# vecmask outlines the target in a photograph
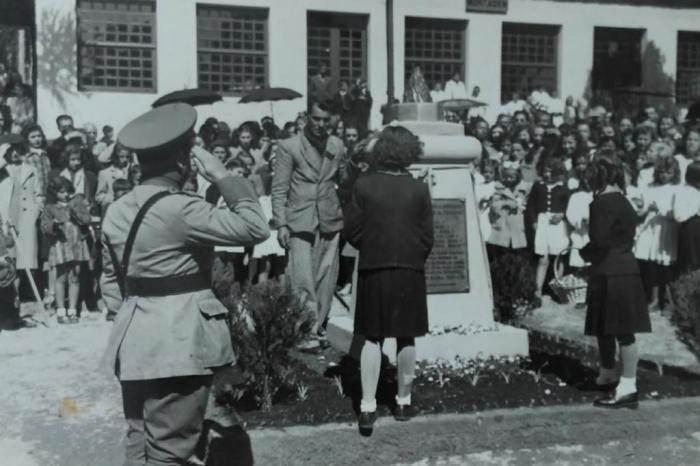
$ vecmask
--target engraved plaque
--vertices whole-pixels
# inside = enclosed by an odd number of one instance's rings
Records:
[[[434,246],[426,264],[426,270],[427,292],[431,294],[444,293],[464,293],[469,291],[468,257],[465,203],[465,199],[432,199],[434,235]]]

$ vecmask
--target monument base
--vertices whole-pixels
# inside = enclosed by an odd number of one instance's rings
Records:
[[[416,339],[416,354],[419,361],[430,361],[439,359],[453,360],[458,356],[465,359],[486,359],[492,357],[525,356],[529,355],[528,334],[526,330],[501,324],[494,323],[491,330],[467,334],[453,333],[446,333],[438,335],[428,335]],[[327,326],[327,339],[334,349],[345,354],[349,354],[358,360],[363,342],[361,337],[353,337],[353,322],[351,317],[346,315],[342,316],[337,315],[330,319]],[[383,347],[384,352],[392,363],[396,361],[396,344],[395,339],[387,339]]]

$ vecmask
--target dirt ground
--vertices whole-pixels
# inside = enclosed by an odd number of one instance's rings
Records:
[[[231,464],[247,464],[240,459],[252,456],[257,465],[366,465],[553,464],[696,464],[700,448],[700,401],[697,397],[644,403],[638,411],[601,411],[588,406],[577,406],[490,411],[475,414],[426,416],[399,424],[389,417],[380,418],[373,437],[360,437],[355,426],[349,423],[309,427],[299,426],[286,429],[262,429],[240,434],[250,450],[231,460]],[[124,424],[121,415],[121,402],[117,380],[98,371],[100,357],[109,331],[109,324],[101,321],[85,322],[72,326],[53,326],[0,333],[0,421],[0,464],[11,466],[118,466],[122,460],[122,439]]]

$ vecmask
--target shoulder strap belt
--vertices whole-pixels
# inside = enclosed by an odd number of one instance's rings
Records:
[[[174,193],[167,191],[160,191],[149,198],[139,210],[135,218],[128,234],[123,253],[121,263],[118,259],[115,251],[106,235],[103,236],[110,255],[117,278],[119,288],[123,299],[128,298],[128,292],[126,282],[130,258],[137,233],[141,225],[146,214],[154,204],[163,198]]]

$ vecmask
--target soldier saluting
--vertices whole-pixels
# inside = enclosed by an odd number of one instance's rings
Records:
[[[104,298],[110,310],[118,310],[104,359],[121,383],[125,418],[128,425],[126,444],[126,465],[171,465],[184,463],[193,452],[201,430],[214,369],[235,362],[230,336],[225,319],[227,310],[211,291],[208,273],[214,245],[254,245],[269,237],[268,224],[249,181],[228,174],[221,162],[207,152],[193,147],[196,112],[190,105],[178,103],[155,108],[130,122],[119,134],[119,142],[136,153],[143,172],[143,183],[109,207],[103,222],[104,270],[101,281]],[[190,171],[190,152],[203,177],[217,186],[229,208],[217,208],[198,197],[181,192],[180,187]]]

